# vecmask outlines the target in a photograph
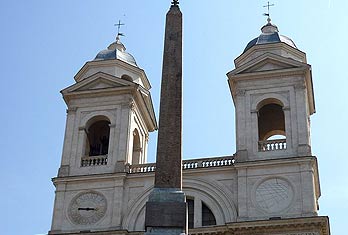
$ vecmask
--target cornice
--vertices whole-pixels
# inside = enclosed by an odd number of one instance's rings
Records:
[[[228,74],[229,80],[237,81],[244,80],[261,79],[259,78],[266,79],[270,79],[272,78],[281,76],[282,77],[288,77],[296,75],[299,75],[304,76],[306,73],[310,68],[305,66],[301,67],[291,68],[274,70],[262,71],[252,72],[237,74]]]
[[[240,162],[236,161],[234,165],[236,169],[244,168],[257,167],[263,166],[278,165],[291,165],[310,162],[316,166],[317,164],[317,158],[314,156],[307,156],[303,157],[292,157],[275,159],[255,160]]]
[[[318,216],[316,217],[308,217],[288,219],[266,220],[254,221],[238,222],[228,223],[224,225],[218,226],[205,227],[193,229],[192,228],[189,232],[190,235],[221,235],[225,234],[236,235],[260,235],[258,234],[278,235],[330,235],[329,218],[325,216]]]
[[[228,229],[234,231],[235,233],[239,232],[268,232],[270,234],[282,234],[286,235],[293,234],[305,235],[309,232],[319,232],[320,230],[320,235],[330,235],[329,226],[329,222],[328,217],[323,216],[323,217],[319,216],[317,217],[294,218],[292,219],[282,219],[262,221],[240,222],[227,224]],[[251,234],[247,233],[245,234]]]
[[[111,96],[123,94],[131,94],[136,90],[136,86],[124,86],[126,87],[107,88],[103,89],[99,89],[83,91],[76,91],[69,93],[63,94],[63,97],[67,104],[71,99],[91,98],[107,96]]]
[[[98,180],[107,180],[124,179],[127,177],[127,173],[123,172],[121,173],[108,173],[100,174],[86,175],[66,176],[60,177],[56,177],[52,178],[52,181],[54,184],[59,183],[81,182],[88,182]]]
[[[144,232],[138,232],[140,231],[134,232],[130,232],[127,230],[111,230],[101,231],[97,231],[83,230],[85,231],[71,232],[52,231],[51,231],[47,234],[52,235],[144,235]]]

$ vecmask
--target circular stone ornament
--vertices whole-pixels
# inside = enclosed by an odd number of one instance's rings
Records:
[[[74,198],[72,200],[69,206],[68,211],[68,215],[70,219],[74,224],[83,225],[89,225],[94,224],[100,220],[105,214],[107,206],[106,198],[102,194],[95,192],[87,192],[79,194]]]
[[[259,184],[255,192],[255,200],[258,207],[267,212],[272,213],[279,212],[289,207],[293,199],[294,194],[291,186],[289,182],[283,179],[279,178],[271,178],[273,179],[268,179]]]

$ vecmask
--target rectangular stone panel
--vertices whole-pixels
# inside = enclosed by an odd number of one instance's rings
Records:
[[[186,202],[146,202],[146,208],[145,227],[168,227],[185,228],[186,224]]]

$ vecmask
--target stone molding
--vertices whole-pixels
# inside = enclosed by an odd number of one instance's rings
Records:
[[[245,96],[246,92],[246,90],[244,89],[237,89],[236,92],[236,96],[243,96],[241,97]]]
[[[77,107],[68,107],[70,108],[66,109],[66,112],[69,114],[76,113],[77,109]]]
[[[214,226],[198,228],[189,230],[189,235],[252,235],[292,235],[330,235],[329,218],[323,216],[291,219],[270,220],[247,222],[230,223],[220,226]],[[112,231],[82,231],[75,233],[70,233],[55,231],[50,231],[48,235],[144,235],[144,232],[129,232],[126,230],[114,230]]]
[[[303,90],[307,88],[306,84],[304,83],[306,82],[304,82],[294,85],[295,90]]]
[[[93,231],[85,230],[87,231],[82,231],[74,233],[69,233],[57,231],[51,231],[47,234],[52,235],[144,235],[144,232],[130,232],[126,230],[119,230],[101,231]]]
[[[317,217],[313,217],[290,219],[269,220],[246,222],[229,223],[223,226],[218,226],[202,228],[193,229],[189,231],[189,235],[202,235],[200,234],[209,235],[265,235],[330,235],[329,221],[329,217],[323,217],[319,216]]]
[[[69,165],[63,165],[59,168],[58,173],[58,177],[62,177],[69,176],[69,172],[70,168]]]

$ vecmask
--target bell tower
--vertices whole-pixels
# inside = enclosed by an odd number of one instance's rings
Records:
[[[235,69],[227,74],[232,96],[236,110],[236,133],[238,161],[255,160],[304,156],[311,156],[310,131],[310,117],[315,111],[314,96],[312,82],[311,66],[307,62],[305,53],[299,50],[291,39],[278,33],[278,29],[269,19],[267,24],[261,28],[261,35],[249,42],[244,51],[235,61]]]
[[[50,234],[56,234],[86,230],[105,230],[113,228],[120,228],[122,212],[119,203],[115,198],[122,198],[124,182],[129,165],[144,164],[147,159],[147,148],[149,132],[156,130],[157,126],[150,91],[151,86],[144,71],[137,64],[133,56],[127,52],[125,47],[120,40],[120,33],[114,42],[106,49],[98,53],[94,60],[87,62],[74,77],[76,83],[61,91],[68,108],[62,158],[57,177],[52,180],[56,188],[56,193],[52,225]]]
[[[105,50],[98,53],[94,60],[86,63],[75,76],[75,84],[61,91],[68,108],[67,113],[67,123],[63,151],[62,162],[59,172],[59,176],[92,174],[101,173],[110,173],[124,170],[124,166],[128,164],[138,164],[146,162],[146,151],[149,132],[157,129],[150,92],[151,87],[144,71],[138,67],[133,56],[127,52],[118,35],[115,42]]]
[[[137,64],[133,56],[127,52],[119,37],[105,50],[98,53],[94,60],[87,62],[74,77],[76,83],[61,92],[68,108],[61,165],[57,176],[52,180],[56,188],[52,225],[49,235],[131,235],[236,234],[309,235],[330,235],[329,218],[318,215],[319,205],[318,201],[321,195],[317,159],[311,152],[310,131],[310,117],[315,111],[311,67],[307,62],[305,53],[299,50],[291,39],[279,34],[277,26],[268,21],[261,29],[261,35],[249,42],[241,55],[235,59],[235,68],[227,74],[236,113],[236,141],[237,152],[231,156],[182,160],[182,49],[183,17],[178,0],[173,0],[166,16],[158,136],[156,163],[146,163],[147,141],[149,132],[156,130],[157,126],[150,93],[150,84],[145,73]]]
[[[235,166],[237,170],[238,198],[238,216],[237,221],[272,220],[280,220],[294,218],[301,218],[305,221],[318,216],[318,200],[321,194],[320,190],[318,170],[316,157],[312,155],[310,137],[310,117],[315,111],[314,95],[312,81],[311,67],[307,62],[305,53],[299,50],[291,39],[279,34],[277,26],[272,23],[269,17],[267,24],[262,27],[260,36],[250,41],[241,55],[235,59],[235,69],[227,74],[236,114],[236,149]]]

